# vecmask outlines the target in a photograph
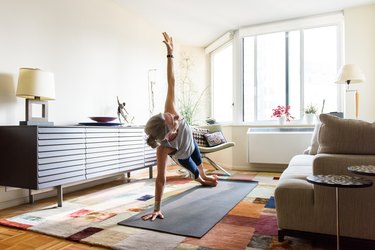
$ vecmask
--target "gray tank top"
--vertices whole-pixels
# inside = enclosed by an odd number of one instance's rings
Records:
[[[191,129],[184,119],[182,119],[179,124],[178,131],[176,138],[171,141],[169,141],[165,140],[161,142],[161,146],[172,148],[176,150],[173,154],[172,157],[176,159],[186,159],[191,156],[194,151],[195,148]]]

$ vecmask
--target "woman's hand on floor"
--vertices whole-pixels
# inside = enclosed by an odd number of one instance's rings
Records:
[[[154,212],[147,214],[143,216],[142,215],[142,219],[146,221],[146,220],[150,220],[153,221],[157,218],[164,219],[164,215],[160,212],[162,211],[154,211]]]

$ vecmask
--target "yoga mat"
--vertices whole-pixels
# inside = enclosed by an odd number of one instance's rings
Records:
[[[151,208],[143,212],[118,223],[120,225],[128,226],[168,233],[178,235],[200,238],[204,235],[217,223],[258,184],[253,181],[238,181],[220,180],[216,187],[197,186],[175,196],[170,197],[162,202],[162,211],[165,218],[161,219],[158,218],[154,221],[143,221],[141,217],[145,214],[149,213],[154,210]]]

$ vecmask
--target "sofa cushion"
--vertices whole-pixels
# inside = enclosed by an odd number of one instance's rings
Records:
[[[318,136],[319,148],[317,153],[351,154],[375,154],[375,123],[369,123],[361,120],[345,119],[326,114],[320,114],[321,127]]]
[[[302,182],[306,182],[306,177],[310,175],[312,175],[312,166],[314,158],[314,156],[310,155],[295,155],[291,160],[287,168],[285,169],[280,177],[279,185],[285,181],[286,180],[288,180],[289,184],[292,180],[296,181],[296,185],[300,185],[302,180]],[[302,183],[303,186],[306,183]]]
[[[314,157],[315,156],[309,155],[295,155],[290,161],[288,165],[288,167],[297,166],[310,166],[310,169],[313,163]]]

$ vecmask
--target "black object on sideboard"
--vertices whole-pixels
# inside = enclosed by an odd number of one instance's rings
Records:
[[[152,168],[156,163],[156,152],[145,143],[143,129],[139,127],[109,127],[77,126],[0,126],[0,185],[35,190],[53,187],[57,189],[58,206],[62,206],[63,195],[62,186],[67,184],[106,177],[116,174],[127,173],[130,177],[130,172],[138,169],[149,168],[149,177],[152,178]],[[34,199],[30,194],[30,203]]]

